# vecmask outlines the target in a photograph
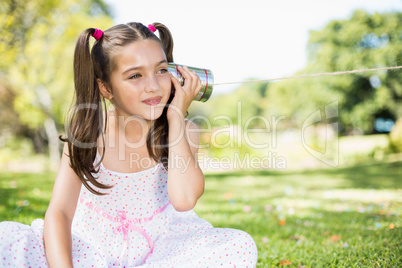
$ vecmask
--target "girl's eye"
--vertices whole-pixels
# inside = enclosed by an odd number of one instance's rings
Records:
[[[136,74],[134,75],[129,78],[130,79],[136,79],[140,78],[140,74]]]
[[[169,71],[165,68],[161,68],[163,69],[159,70],[160,73],[165,73]]]

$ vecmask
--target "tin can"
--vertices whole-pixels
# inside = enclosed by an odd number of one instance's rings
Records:
[[[202,84],[202,88],[201,89],[194,99],[196,101],[206,102],[210,97],[212,93],[213,89],[214,78],[213,75],[212,71],[208,69],[199,68],[187,66],[188,67],[190,71],[194,71],[198,76],[200,79]],[[172,74],[179,82],[183,87],[184,84],[184,79],[178,69],[178,66],[182,66],[182,65],[174,63],[169,63],[168,66],[168,71],[172,73]]]

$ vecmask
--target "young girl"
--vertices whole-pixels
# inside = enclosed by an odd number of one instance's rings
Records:
[[[257,249],[251,236],[241,230],[214,228],[206,221],[198,217],[192,209],[204,191],[204,177],[196,158],[199,136],[196,126],[185,118],[185,113],[202,86],[197,75],[185,67],[179,69],[185,80],[183,87],[168,71],[168,62],[173,62],[173,42],[170,32],[163,24],[155,23],[147,27],[140,23],[129,23],[112,27],[104,32],[95,28],[90,28],[81,33],[76,45],[74,60],[75,92],[75,104],[66,129],[65,144],[60,168],[56,178],[51,201],[44,220],[38,219],[29,226],[12,222],[0,223],[0,236],[1,264],[8,267],[164,267],[256,267]],[[113,104],[114,110],[106,110],[105,98]],[[96,40],[90,52],[89,39],[93,36]],[[154,33],[157,29],[159,33],[159,39]]]

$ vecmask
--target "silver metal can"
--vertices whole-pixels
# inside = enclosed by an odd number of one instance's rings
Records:
[[[190,71],[194,71],[198,76],[200,79],[202,84],[202,88],[201,89],[194,99],[196,101],[206,102],[210,97],[212,93],[213,89],[214,78],[213,75],[212,71],[208,69],[199,68],[187,66],[188,67]],[[172,73],[172,74],[179,82],[183,87],[184,84],[184,79],[178,69],[178,66],[184,66],[179,64],[173,63],[169,63],[168,66],[168,71]]]

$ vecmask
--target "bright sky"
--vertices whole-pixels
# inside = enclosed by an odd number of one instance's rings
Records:
[[[110,5],[114,14],[116,24],[137,21],[147,25],[154,22],[160,22],[168,26],[174,37],[174,57],[176,63],[211,69],[214,73],[215,83],[238,81],[254,78],[263,79],[290,75],[306,66],[306,54],[305,50],[308,39],[309,30],[319,30],[332,19],[347,19],[355,9],[361,8],[369,12],[402,11],[402,0],[303,0],[283,0],[277,1],[265,0],[209,0],[197,1],[173,0],[169,1],[153,0],[149,1],[141,0],[106,0]],[[238,85],[229,86],[215,86],[214,94],[229,92]]]

